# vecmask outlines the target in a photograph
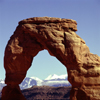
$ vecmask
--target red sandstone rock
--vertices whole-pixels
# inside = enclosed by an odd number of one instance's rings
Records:
[[[7,85],[3,90],[2,100],[5,100],[6,94],[8,98],[12,95],[12,99],[9,100],[14,100],[15,97],[22,98],[24,97],[20,94],[20,91],[17,87],[21,83],[25,76],[27,71],[31,65],[33,59],[37,54],[41,50],[45,49],[49,51],[50,55],[55,56],[58,60],[64,64],[67,69],[68,73],[68,79],[71,84],[72,84],[72,88],[70,98],[70,100],[100,100],[100,57],[91,53],[90,52],[88,47],[85,43],[85,41],[76,34],[75,31],[77,31],[77,25],[76,21],[69,19],[54,18],[48,17],[34,17],[36,18],[31,18],[20,21],[19,24],[14,33],[11,37],[6,47],[5,52],[4,61],[4,65],[6,72],[6,77],[5,82]],[[13,96],[12,90],[17,94],[15,94]],[[11,94],[7,95],[7,90]],[[9,90],[9,86],[10,84],[10,88]],[[18,93],[19,91],[19,95],[16,93]]]
[[[24,96],[22,94],[18,85],[16,86],[10,85],[12,86],[8,85],[4,87],[2,91],[2,96],[1,100],[26,100]]]

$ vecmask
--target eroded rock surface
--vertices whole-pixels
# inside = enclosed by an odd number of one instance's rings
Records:
[[[77,31],[77,25],[76,21],[69,19],[54,18],[48,17],[33,17],[35,18],[31,18],[20,21],[14,33],[9,40],[5,50],[4,62],[4,66],[6,71],[6,77],[5,82],[7,85],[3,90],[2,100],[8,100],[7,98],[12,95],[13,98],[18,98],[18,99],[15,100],[21,100],[19,98],[21,98],[22,100],[26,99],[19,93],[21,93],[18,87],[18,84],[20,84],[26,75],[27,70],[30,68],[33,59],[37,54],[40,51],[46,49],[50,54],[50,55],[54,56],[63,64],[64,64],[67,69],[68,73],[68,79],[71,84],[72,84],[72,88],[70,98],[70,100],[100,100],[100,57],[91,53],[90,52],[88,47],[85,43],[85,41],[76,34],[75,31]],[[9,91],[9,95],[7,95],[7,91]],[[10,98],[9,100],[14,100]]]

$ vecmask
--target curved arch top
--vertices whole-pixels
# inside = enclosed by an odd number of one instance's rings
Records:
[[[66,19],[47,17],[33,17],[35,18],[31,18],[20,21],[14,33],[9,40],[5,50],[4,62],[4,66],[6,71],[6,77],[5,81],[8,86],[12,87],[17,86],[21,83],[25,76],[27,71],[31,65],[33,59],[37,54],[40,51],[44,49],[49,50],[47,51],[51,54],[50,55],[54,56],[63,64],[64,64],[67,69],[68,73],[68,79],[72,86],[71,96],[70,100],[79,100],[74,98],[78,98],[79,94],[75,93],[76,90],[73,88],[77,88],[77,91],[83,91],[86,95],[87,97],[93,94],[89,92],[89,86],[93,87],[93,89],[97,89],[96,88],[95,86],[99,86],[100,82],[100,77],[99,79],[100,73],[100,57],[91,53],[90,52],[88,47],[85,43],[85,41],[76,34],[75,31],[77,31],[77,22],[74,20],[70,19]],[[90,97],[94,99],[95,96]],[[93,100],[91,99],[90,99],[88,100]]]

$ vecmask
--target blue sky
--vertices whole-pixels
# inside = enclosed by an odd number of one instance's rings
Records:
[[[100,14],[100,0],[0,0],[0,79],[4,79],[5,77],[5,72],[3,66],[3,62],[4,52],[7,42],[10,38],[17,26],[19,21],[27,18],[36,17],[44,17],[42,16],[55,17],[64,18],[73,19],[77,21],[78,25],[77,24],[78,31],[76,32],[80,37],[84,39],[91,52],[100,56]],[[40,52],[39,53],[35,58],[34,56],[33,62],[31,67],[27,73],[27,77],[30,77],[35,76],[40,78],[41,79],[45,79],[48,75],[53,74],[61,75],[62,74],[66,74],[67,72],[65,66],[60,63],[56,58],[49,55],[48,51],[45,50]]]

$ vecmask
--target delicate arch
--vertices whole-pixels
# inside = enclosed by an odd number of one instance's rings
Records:
[[[100,65],[100,57],[99,57],[96,55],[91,54],[88,47],[86,46],[85,41],[78,36],[75,32],[76,30],[77,32],[77,25],[76,21],[69,19],[54,18],[48,17],[34,17],[36,18],[31,18],[24,20],[20,21],[19,24],[14,33],[11,37],[7,45],[5,50],[4,65],[6,72],[6,77],[5,81],[7,85],[7,87],[4,88],[3,91],[8,91],[9,89],[7,90],[8,86],[13,89],[16,87],[16,89],[20,91],[18,88],[18,84],[20,84],[24,78],[26,74],[27,71],[31,65],[33,59],[36,54],[40,51],[44,49],[48,50],[49,54],[56,57],[60,62],[66,66],[68,73],[68,78],[71,84],[72,84],[72,90],[74,90],[73,88],[76,88],[85,87],[89,85],[98,85],[100,82],[97,77],[98,75],[99,77],[99,68],[98,71],[96,70]],[[3,92],[2,99],[3,100],[4,100],[5,97],[3,95],[5,95],[5,92]],[[71,100],[73,100],[72,98],[76,95],[71,95]],[[21,96],[17,96],[19,99],[20,100]],[[91,74],[91,69],[94,72],[92,73]],[[89,91],[89,89],[88,89],[84,92]],[[90,78],[91,75],[94,78]],[[94,83],[94,79],[95,77],[95,81]],[[13,94],[12,92],[11,96]],[[23,95],[22,98],[24,98]],[[13,99],[15,98],[14,96]]]

